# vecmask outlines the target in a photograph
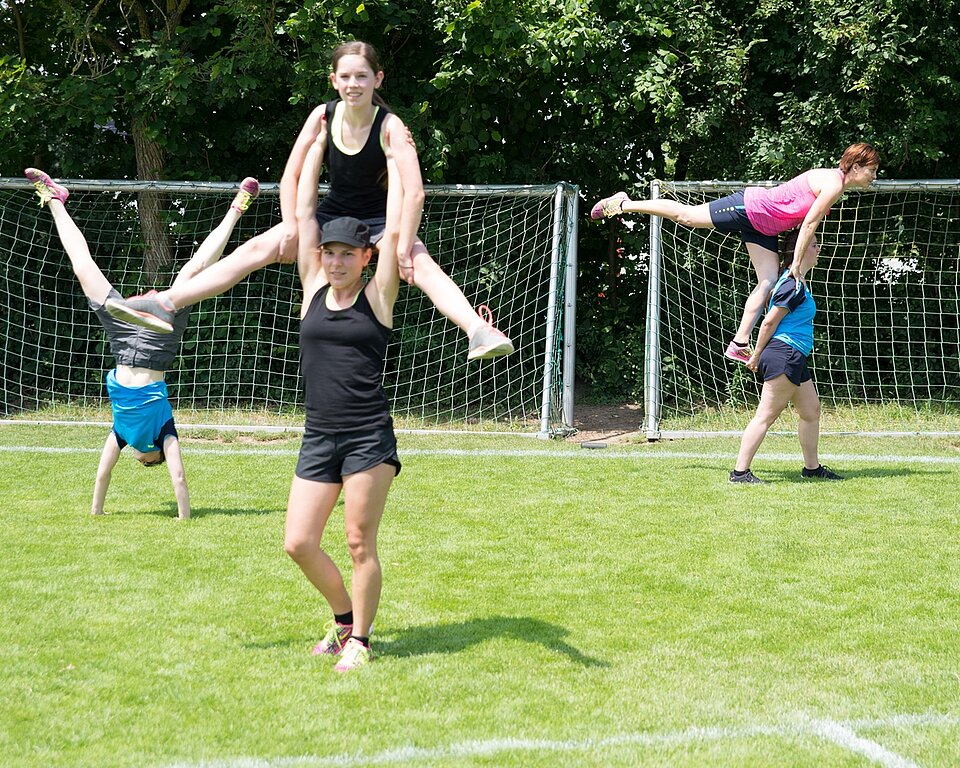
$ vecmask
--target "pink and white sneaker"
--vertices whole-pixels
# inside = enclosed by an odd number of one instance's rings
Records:
[[[25,168],[24,173],[25,177],[36,187],[36,193],[40,199],[40,206],[48,204],[50,200],[55,199],[64,204],[69,197],[69,190],[65,187],[53,181],[49,175],[41,170],[34,168]]]
[[[349,672],[371,664],[373,660],[373,651],[355,638],[351,637],[346,643],[341,651],[339,660],[333,669],[337,672],[342,673]]]
[[[624,202],[629,200],[628,194],[621,191],[609,197],[601,199],[592,208],[590,214],[592,219],[608,218],[622,214],[622,206]]]
[[[240,213],[244,213],[248,209],[251,202],[258,196],[260,189],[258,180],[252,177],[246,177],[241,183],[240,187],[230,207]]]
[[[744,364],[748,363],[751,357],[751,353],[748,345],[741,345],[734,341],[730,341],[723,355],[729,359]]]

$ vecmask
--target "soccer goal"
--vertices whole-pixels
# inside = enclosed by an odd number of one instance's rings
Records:
[[[517,432],[546,436],[569,431],[573,421],[577,190],[567,183],[540,186],[428,186],[420,235],[433,256],[473,303],[491,308],[496,325],[512,338],[517,351],[508,357],[467,363],[467,337],[439,313],[420,290],[402,284],[384,378],[398,428]],[[74,277],[48,212],[39,208],[31,187],[23,179],[0,179],[0,249],[3,273],[0,296],[4,325],[0,395],[3,417],[74,421],[110,415],[103,379],[114,364],[103,334]],[[175,368],[166,376],[179,421],[221,425],[302,424],[302,388],[299,371],[299,314],[301,295],[295,265],[275,265],[257,272],[223,295],[200,303],[194,311]],[[66,180],[72,194],[67,205],[106,276],[124,296],[167,285],[201,240],[219,221],[237,189],[235,184]],[[279,221],[279,188],[268,184],[238,224],[228,251]],[[145,194],[161,223],[144,227]]]
[[[960,335],[958,331],[958,257],[960,253],[960,180],[938,181],[877,181],[866,191],[850,193],[837,203],[818,229],[821,257],[809,281],[818,305],[812,366],[814,379],[825,408],[824,429],[862,433],[960,433]],[[742,413],[756,405],[761,384],[745,366],[727,361],[721,353],[737,327],[746,297],[755,285],[755,275],[739,236],[703,229],[690,229],[656,217],[651,221],[646,341],[644,429],[650,440],[673,430],[703,432],[730,428],[729,411]],[[658,182],[651,187],[651,197],[665,197],[689,204],[700,204],[743,188],[743,182]]]

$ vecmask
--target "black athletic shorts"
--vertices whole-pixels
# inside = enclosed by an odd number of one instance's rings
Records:
[[[807,357],[803,353],[786,343],[778,339],[771,339],[761,352],[758,371],[763,381],[769,381],[784,373],[796,387],[812,378]]]
[[[717,230],[724,233],[739,233],[744,243],[754,243],[774,253],[778,253],[778,237],[774,235],[765,235],[754,228],[745,211],[744,192],[740,191],[709,203],[709,210],[712,223]]]
[[[392,424],[378,429],[340,433],[319,432],[308,428],[303,439],[295,472],[296,476],[306,480],[329,483],[341,483],[343,476],[365,471],[385,463],[395,467],[396,475],[400,474],[401,464],[398,457],[396,441]]]

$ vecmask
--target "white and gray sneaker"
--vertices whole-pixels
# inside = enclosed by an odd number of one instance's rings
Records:
[[[488,359],[508,355],[514,352],[514,345],[510,339],[493,325],[493,314],[486,305],[481,305],[478,309],[478,314],[484,321],[484,325],[480,326],[470,338],[467,360]]]

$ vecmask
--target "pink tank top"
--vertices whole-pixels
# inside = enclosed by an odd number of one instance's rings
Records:
[[[773,236],[799,226],[817,198],[810,185],[809,177],[812,171],[807,171],[794,178],[773,188],[747,187],[744,191],[744,201],[746,215],[755,229],[763,234]],[[840,176],[842,183],[844,174],[840,169],[834,169]]]

